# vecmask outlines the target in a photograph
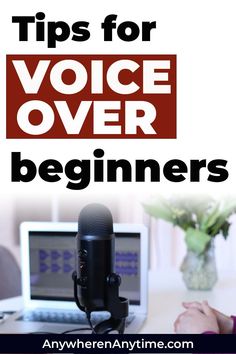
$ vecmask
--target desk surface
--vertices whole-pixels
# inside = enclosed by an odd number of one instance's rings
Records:
[[[149,301],[148,316],[144,326],[143,327],[141,333],[173,333],[173,323],[178,315],[183,311],[181,304],[184,301],[188,301],[199,300],[197,301],[207,300],[211,306],[215,307],[221,311],[228,314],[236,314],[236,275],[220,274],[218,283],[212,291],[188,291],[182,281],[181,274],[180,272],[170,270],[165,272],[153,271],[149,273]],[[14,311],[22,309],[23,304],[22,297],[18,297],[0,301],[0,311]]]

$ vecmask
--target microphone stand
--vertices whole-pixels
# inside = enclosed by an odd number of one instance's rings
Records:
[[[115,273],[111,273],[107,278],[108,290],[106,302],[106,311],[110,312],[111,315],[110,318],[96,325],[93,329],[93,333],[98,334],[107,334],[113,331],[118,331],[119,334],[123,334],[125,329],[125,322],[128,315],[128,299],[123,297],[119,297],[119,287],[121,283],[121,277]],[[85,307],[81,306],[78,296],[77,286],[80,285],[80,280],[77,276],[76,271],[73,271],[72,277],[74,284],[74,296],[76,304],[80,310],[86,313],[90,322],[91,311],[88,311]]]

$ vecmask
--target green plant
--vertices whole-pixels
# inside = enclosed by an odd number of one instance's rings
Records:
[[[171,223],[175,226],[179,227],[185,231],[185,240],[188,249],[198,254],[203,253],[209,245],[212,238],[221,233],[226,240],[229,232],[230,223],[229,220],[230,216],[236,212],[236,200],[232,199],[226,199],[219,201],[206,196],[196,197],[188,197],[174,197],[166,199],[162,197],[158,197],[155,202],[148,204],[144,204],[144,208],[147,213],[153,217],[161,219]]]

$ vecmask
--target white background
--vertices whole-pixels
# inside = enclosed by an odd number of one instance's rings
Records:
[[[1,187],[5,193],[20,194],[54,193],[76,194],[93,193],[110,193],[116,191],[125,195],[128,190],[134,193],[175,192],[194,192],[205,191],[215,194],[234,193],[234,182],[236,171],[234,158],[235,116],[235,71],[236,54],[234,42],[236,30],[234,1],[159,1],[132,2],[122,1],[117,2],[103,1],[71,1],[67,2],[43,1],[38,2],[26,1],[10,1],[3,6],[1,19],[0,80],[1,101],[0,110]],[[58,54],[62,53],[85,54],[90,53],[95,54],[110,53],[177,54],[177,122],[178,136],[176,140],[98,140],[5,140],[5,54],[27,54]],[[181,159],[189,165],[189,159],[208,159],[222,158],[228,160],[227,166],[230,176],[226,182],[216,184],[206,181],[207,173],[202,173],[202,183],[190,183],[188,173],[186,181],[178,184],[166,181],[163,175],[160,183],[103,183],[95,184],[91,181],[90,185],[83,191],[70,191],[66,189],[67,179],[63,176],[61,181],[53,184],[42,181],[38,178],[29,183],[11,183],[11,151],[22,151],[22,158],[30,158],[37,164],[48,158],[54,158],[64,164],[71,159],[92,159],[93,150],[98,147],[104,148],[106,158],[125,158],[129,160],[154,158],[162,165],[170,159],[177,158]],[[80,43],[69,40],[58,44],[56,49],[48,49],[46,44],[34,40],[34,26],[30,26],[32,30],[29,42],[18,42],[18,24],[11,24],[11,16],[16,15],[33,15],[39,11],[45,11],[47,21],[63,20],[71,24],[79,20],[90,21],[91,39]],[[139,39],[133,42],[123,42],[116,36],[112,42],[103,42],[103,32],[100,27],[106,15],[111,13],[118,14],[117,22],[130,20],[139,24],[143,21],[157,21],[157,29],[152,31],[151,42],[143,42]]]
[[[67,198],[85,198],[88,193],[98,199],[105,195],[114,200],[119,196],[125,205],[127,199],[144,200],[149,196],[160,192],[164,194],[192,192],[196,194],[206,192],[216,196],[234,193],[236,172],[235,149],[235,126],[236,110],[235,106],[236,58],[235,35],[236,31],[235,10],[235,1],[203,0],[171,0],[135,2],[131,1],[49,1],[41,0],[40,2],[7,0],[1,10],[0,73],[0,90],[1,94],[0,115],[0,147],[1,167],[0,171],[1,195],[6,201],[17,197],[22,198],[22,208],[24,199],[30,195],[36,204],[39,195],[56,199],[63,194]],[[6,140],[5,135],[5,60],[6,54],[115,54],[177,54],[177,140],[79,140],[74,139],[62,140]],[[73,191],[66,189],[67,180],[64,176],[61,181],[53,184],[44,182],[38,178],[29,183],[11,183],[11,151],[20,151],[23,158],[30,158],[37,164],[48,158],[57,159],[63,164],[72,159],[92,159],[93,150],[99,147],[105,150],[105,158],[119,159],[124,158],[132,162],[136,159],[156,159],[162,165],[170,159],[178,158],[189,164],[189,159],[211,159],[220,158],[228,160],[229,179],[225,182],[216,184],[206,181],[207,174],[203,172],[201,183],[190,183],[187,176],[186,181],[178,184],[168,182],[164,178],[158,183],[91,183],[84,191]],[[36,43],[33,30],[29,42],[18,42],[18,26],[11,23],[11,17],[18,15],[34,15],[40,11],[46,12],[46,20],[56,21],[62,20],[71,24],[79,20],[90,21],[91,39],[80,43],[69,40],[58,44],[56,49],[48,49],[46,43]],[[104,43],[101,24],[106,16],[113,13],[118,15],[117,22],[129,20],[139,24],[143,21],[157,21],[157,29],[152,31],[151,42],[143,42],[139,39],[133,42],[123,42],[115,36],[113,42]],[[160,236],[157,251],[163,254],[168,249],[171,258],[170,237]],[[10,215],[5,218],[4,201],[1,205],[1,230],[5,230],[11,219]],[[227,261],[233,258],[232,243],[228,242],[228,252],[223,252]],[[133,221],[142,220],[137,216],[124,216],[122,220]],[[179,263],[184,251],[180,242],[181,250],[175,264]],[[158,266],[159,258],[152,264]],[[164,267],[167,258],[162,257]],[[224,247],[220,243],[218,250]]]

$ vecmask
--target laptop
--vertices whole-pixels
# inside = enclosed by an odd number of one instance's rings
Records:
[[[24,306],[23,310],[12,315],[0,326],[0,333],[62,333],[67,332],[76,333],[76,329],[82,333],[92,333],[83,329],[89,328],[85,314],[76,307],[73,295],[73,284],[71,275],[75,268],[76,259],[75,252],[75,237],[78,227],[77,223],[65,222],[23,222],[20,227],[20,233],[22,268],[22,283]],[[120,296],[129,298],[129,315],[127,320],[125,333],[138,333],[147,317],[148,261],[148,241],[147,228],[140,224],[119,224],[114,224],[115,242],[115,270],[121,277]],[[109,317],[109,313],[103,312],[92,312],[92,323],[95,325]]]

